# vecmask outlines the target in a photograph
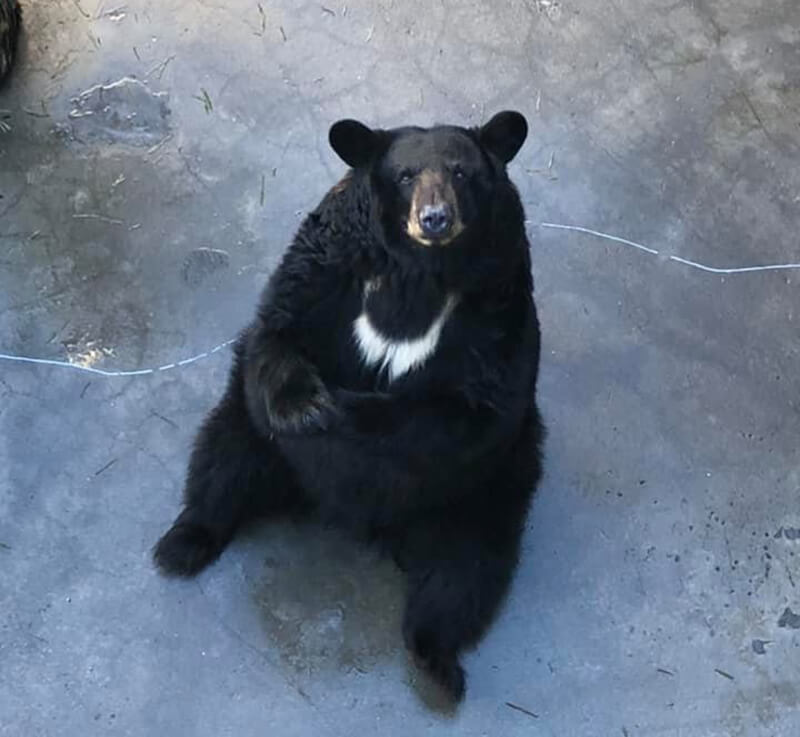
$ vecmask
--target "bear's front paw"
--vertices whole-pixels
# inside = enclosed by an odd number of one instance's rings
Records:
[[[313,371],[305,369],[296,369],[276,387],[266,386],[265,399],[267,415],[270,427],[276,432],[302,432],[327,429],[338,412],[334,400],[322,382]]]
[[[156,564],[165,575],[190,577],[195,575],[218,557],[222,547],[209,530],[199,525],[177,522],[159,541],[153,550],[153,557]]]
[[[334,392],[334,400],[340,414],[345,421],[342,427],[358,434],[373,436],[378,433],[389,433],[393,430],[390,398],[385,394],[374,392],[357,392],[337,388]]]

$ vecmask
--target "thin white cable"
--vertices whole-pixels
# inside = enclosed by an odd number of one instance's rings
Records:
[[[667,259],[708,273],[721,274],[732,274],[784,270],[800,269],[800,263],[773,264],[771,265],[723,268],[714,267],[677,256],[671,255]],[[540,226],[546,228],[565,230],[583,233],[607,240],[624,244],[646,252],[652,255],[659,255],[659,251],[639,243],[595,230],[579,226],[542,222]]]
[[[148,369],[111,371],[62,361],[5,354],[0,354],[0,360],[63,367],[107,377],[124,377],[150,375],[191,364],[208,357],[234,343],[237,339],[231,339],[220,344],[209,350],[179,361]]]

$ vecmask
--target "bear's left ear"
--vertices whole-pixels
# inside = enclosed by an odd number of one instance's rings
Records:
[[[347,165],[353,168],[363,167],[371,161],[377,151],[380,139],[379,131],[374,131],[365,125],[355,120],[345,119],[334,123],[329,130],[329,142],[332,148]]]
[[[527,136],[528,126],[525,118],[521,113],[514,111],[503,111],[495,115],[484,125],[478,130],[479,140],[484,148],[506,164],[512,160],[523,144]]]

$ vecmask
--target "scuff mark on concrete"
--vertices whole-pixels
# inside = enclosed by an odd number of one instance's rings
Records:
[[[124,77],[117,81],[107,84],[98,84],[87,89],[71,100],[72,108],[68,115],[73,132],[78,138],[99,138],[107,141],[135,145],[150,145],[164,138],[169,129],[170,109],[168,105],[168,93],[152,91],[146,83],[134,78]]]

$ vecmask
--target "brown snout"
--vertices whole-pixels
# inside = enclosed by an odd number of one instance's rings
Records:
[[[413,193],[407,225],[407,231],[413,238],[426,245],[436,242],[445,243],[455,237],[461,229],[456,196],[452,187],[441,173],[433,171],[423,171],[418,178]]]

